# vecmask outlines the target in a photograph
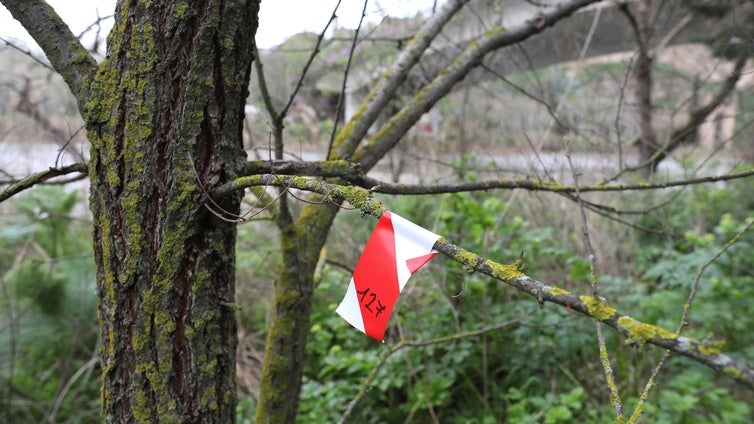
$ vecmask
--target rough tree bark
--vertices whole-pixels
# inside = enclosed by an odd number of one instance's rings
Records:
[[[241,192],[221,198],[219,206],[207,201],[206,193],[234,179],[244,169],[241,136],[243,106],[246,96],[259,0],[222,0],[151,2],[139,0],[117,2],[114,27],[108,39],[108,57],[98,67],[60,19],[43,0],[1,0],[41,46],[76,96],[92,145],[89,167],[102,334],[103,413],[110,422],[158,420],[168,422],[233,422],[236,399],[234,379],[235,322],[233,315],[233,290],[235,226],[216,216],[238,213]],[[339,207],[337,203],[307,205],[294,217],[282,197],[276,222],[281,231],[282,266],[275,287],[256,422],[282,423],[295,421],[310,318],[314,268]],[[569,0],[508,31],[491,31],[478,43],[471,43],[452,65],[423,90],[359,151],[367,131],[440,30],[468,0],[449,0],[417,35],[378,82],[355,119],[340,132],[328,159],[351,159],[369,170],[425,112],[477,65],[487,53],[523,40],[597,0]]]
[[[95,76],[87,109],[87,128],[92,147],[89,173],[92,185],[91,206],[94,217],[95,258],[97,263],[102,341],[103,411],[112,422],[145,421],[158,417],[161,422],[232,422],[235,418],[236,393],[235,374],[236,327],[234,314],[235,254],[236,226],[217,215],[239,213],[240,193],[225,197],[218,205],[208,204],[204,192],[235,177],[243,164],[242,127],[243,109],[247,94],[258,3],[246,1],[165,2],[118,2],[115,26],[108,39],[108,57]]]
[[[234,422],[237,399],[235,379],[236,324],[234,315],[235,253],[236,225],[217,216],[239,212],[241,191],[225,197],[216,205],[208,202],[205,192],[236,177],[245,160],[242,139],[243,112],[253,57],[252,42],[257,26],[259,0],[149,1],[118,1],[106,59],[97,66],[60,19],[43,0],[9,1],[2,1],[41,46],[76,96],[91,142],[89,170],[101,336],[102,412],[107,422]]]

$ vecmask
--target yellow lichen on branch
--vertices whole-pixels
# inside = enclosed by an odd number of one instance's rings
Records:
[[[626,330],[634,342],[641,346],[643,346],[646,342],[655,338],[656,337],[663,339],[673,339],[677,337],[677,334],[670,331],[654,325],[639,322],[633,318],[626,316],[621,316],[617,321],[619,326]]]
[[[604,321],[609,319],[617,313],[616,309],[610,306],[609,305],[606,300],[593,296],[587,296],[583,295],[578,297],[586,307],[590,316],[600,321]]]

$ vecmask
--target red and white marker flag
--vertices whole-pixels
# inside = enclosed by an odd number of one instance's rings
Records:
[[[376,227],[367,243],[357,264],[344,298],[335,311],[353,326],[378,341],[383,342],[383,336],[393,309],[401,292],[412,274],[430,260],[437,252],[432,249],[439,236],[393,213],[387,211],[382,214]]]

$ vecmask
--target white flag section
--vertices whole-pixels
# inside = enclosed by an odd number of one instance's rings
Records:
[[[432,249],[439,236],[393,213],[387,211],[382,214],[376,227],[367,243],[357,264],[344,299],[335,311],[354,327],[378,341],[383,342],[383,336],[393,309],[401,292],[412,274],[438,253]]]

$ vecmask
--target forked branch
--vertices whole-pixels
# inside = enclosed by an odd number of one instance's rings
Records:
[[[23,26],[42,49],[52,65],[61,75],[80,104],[86,101],[88,95],[89,80],[96,70],[97,65],[94,59],[71,31],[69,27],[48,3],[43,0],[0,0],[0,1]]]

